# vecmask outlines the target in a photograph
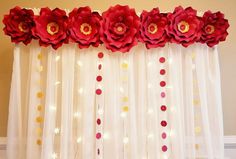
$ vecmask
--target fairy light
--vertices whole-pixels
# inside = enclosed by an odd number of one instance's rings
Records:
[[[56,107],[52,105],[49,107],[51,111],[56,111]]]
[[[106,131],[103,135],[103,139],[107,139],[106,140],[110,138],[109,132],[108,134]]]
[[[149,139],[153,139],[154,138],[154,134],[153,133],[149,133],[151,134],[148,134],[147,138]]]
[[[54,152],[51,156],[52,159],[57,159],[58,157],[57,153]]]
[[[55,134],[59,134],[60,133],[60,129],[59,128],[55,128],[54,131]]]
[[[101,109],[99,109],[98,112],[99,115],[102,115],[103,114],[103,110]]]
[[[78,90],[79,94],[82,94],[83,92],[83,88],[81,88]]]
[[[42,72],[43,70],[43,66],[42,65],[38,66],[38,70],[37,68],[38,72]]]
[[[173,59],[171,58],[169,58],[168,63],[171,64],[173,63]]]
[[[83,67],[83,64],[79,59],[77,62],[77,65],[81,67],[82,65]]]
[[[148,114],[152,114],[153,113],[153,109],[149,108],[148,110]]]
[[[149,89],[152,88],[152,84],[149,83],[148,86]]]
[[[81,112],[75,112],[74,115],[75,118],[80,118],[81,116]]]
[[[56,81],[55,84],[55,85],[59,85],[61,82],[60,81]]]
[[[124,137],[123,139],[123,143],[126,144],[129,142],[129,138],[128,137]]]
[[[124,93],[124,88],[122,87],[120,87],[120,92],[123,93]]]
[[[125,112],[123,112],[119,115],[123,118],[125,118],[127,115],[127,113]]]
[[[77,143],[81,143],[82,139],[81,137],[78,137],[76,140]]]
[[[60,56],[58,56],[60,55],[56,56],[55,60],[58,61],[60,60]]]
[[[152,62],[148,62],[148,67],[150,67],[153,63]]]

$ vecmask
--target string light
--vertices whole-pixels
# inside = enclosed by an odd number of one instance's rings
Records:
[[[83,88],[81,88],[78,90],[79,94],[82,94],[83,92]]]
[[[173,63],[173,59],[171,58],[169,58],[168,63],[171,64]]]
[[[124,93],[124,88],[122,87],[120,87],[120,92],[123,93]]]
[[[60,129],[59,128],[55,128],[54,132],[55,134],[59,134],[60,133]]]
[[[110,137],[109,133],[105,132],[103,135],[104,140],[105,139],[109,139]]]
[[[49,107],[51,111],[56,111],[56,107],[55,106],[51,106]]]
[[[148,62],[148,66],[149,68],[152,64],[152,62]]]
[[[149,83],[148,86],[149,90],[152,86],[152,84]]]
[[[61,82],[60,81],[56,81],[55,84],[55,85],[59,85]]]
[[[148,114],[152,114],[153,113],[153,109],[149,108],[148,110]]]
[[[127,113],[125,112],[123,112],[119,115],[123,118],[125,118],[127,115]]]
[[[58,56],[60,55],[56,56],[55,60],[58,61],[60,60],[60,56]]]
[[[74,115],[75,118],[80,118],[81,116],[81,112],[75,112]]]
[[[82,65],[83,67],[83,64],[79,59],[77,62],[77,65],[81,67]]]
[[[81,143],[82,139],[81,137],[78,137],[76,141],[77,143]]]
[[[147,138],[150,139],[151,139],[155,136],[153,135],[155,134],[152,133],[148,134]]]
[[[129,138],[128,137],[124,137],[123,139],[123,143],[126,144],[129,142]]]
[[[57,159],[58,157],[58,155],[54,152],[51,156],[52,159]]]
[[[103,110],[101,109],[99,109],[98,112],[99,115],[102,115],[103,114]]]

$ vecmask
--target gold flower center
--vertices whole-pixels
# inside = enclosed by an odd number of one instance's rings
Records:
[[[151,34],[155,34],[158,30],[157,24],[153,23],[150,23],[148,27],[148,32]]]
[[[121,26],[119,26],[116,28],[118,32],[123,32],[123,27]]]
[[[82,23],[80,27],[81,34],[82,33],[85,35],[87,35],[91,34],[92,30],[92,28],[90,24],[86,23]]]
[[[50,35],[54,35],[54,34],[58,33],[59,29],[59,25],[55,22],[51,22],[47,24],[47,31]]]
[[[21,32],[29,32],[29,29],[26,23],[22,22],[20,23],[19,23],[18,27]]]
[[[205,32],[208,34],[212,34],[215,30],[215,27],[212,25],[207,25],[205,28]]]
[[[184,21],[180,21],[182,22],[178,23],[178,29],[181,33],[185,33],[188,32],[190,27],[188,22]]]

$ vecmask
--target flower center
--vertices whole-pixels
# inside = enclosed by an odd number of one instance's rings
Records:
[[[180,21],[182,22],[178,23],[178,29],[181,33],[185,33],[189,31],[189,23],[185,21]]]
[[[205,27],[205,31],[207,34],[211,34],[214,33],[215,29],[216,28],[212,25],[208,25]]]
[[[158,30],[157,24],[153,23],[150,23],[148,27],[148,32],[151,34],[155,34]]]
[[[82,32],[84,35],[88,35],[91,34],[92,30],[92,26],[90,24],[86,23],[82,23],[80,27],[81,34]]]
[[[18,27],[21,32],[29,32],[29,29],[26,23],[22,22],[20,23],[19,23]]]
[[[116,34],[121,35],[125,33],[126,31],[126,27],[124,23],[116,23],[114,27],[114,29],[113,29]]]
[[[59,25],[55,22],[51,22],[47,24],[47,31],[50,35],[54,35],[54,34],[58,33],[59,29]]]

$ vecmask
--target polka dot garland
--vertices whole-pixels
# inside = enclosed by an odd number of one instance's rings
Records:
[[[98,114],[97,117],[96,121],[97,125],[97,129],[99,130],[96,134],[95,136],[97,140],[100,140],[102,136],[102,133],[100,132],[102,121],[100,117],[101,114]],[[103,75],[98,74],[96,77],[96,81],[99,83],[101,83],[103,79],[102,76]],[[102,90],[101,88],[97,88],[95,91],[96,95],[98,95],[98,96],[102,94]],[[99,52],[97,55],[98,59],[101,60],[102,60],[104,56],[103,52]],[[100,155],[101,148],[99,144],[99,142],[97,146],[96,145],[97,149],[97,155],[101,156]],[[99,72],[102,68],[102,65],[103,64],[99,63],[97,69],[98,67]],[[98,103],[97,111],[99,111],[101,104],[102,103]]]
[[[160,72],[159,72],[161,76],[167,75],[166,74],[166,70],[164,69],[160,69]],[[160,108],[161,111],[164,112],[167,110],[167,106],[165,105],[161,105]],[[161,88],[164,88],[166,85],[166,83],[163,79],[161,82],[160,80],[160,84],[159,82]],[[167,121],[163,120],[162,120],[160,124],[162,127],[166,127],[167,125]],[[160,63],[163,64],[164,64],[166,60],[165,57],[160,57],[159,60]],[[161,137],[163,140],[167,138],[167,136],[166,132],[163,132],[161,135]],[[162,152],[166,152],[168,148],[166,147],[168,146],[164,145],[161,148]],[[163,90],[160,94],[161,98],[165,98],[166,96],[166,94]]]

